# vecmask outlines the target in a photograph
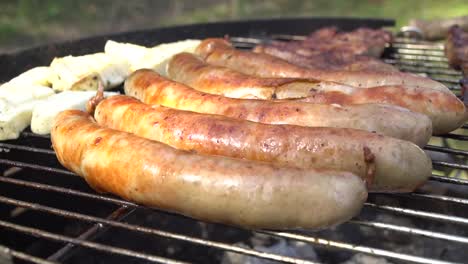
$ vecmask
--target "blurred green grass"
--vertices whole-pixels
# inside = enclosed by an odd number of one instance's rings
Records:
[[[277,17],[306,16],[372,17],[377,18],[392,18],[397,20],[397,27],[404,25],[412,18],[420,18],[427,19],[468,15],[468,1],[456,0],[437,1],[433,0],[422,1],[392,0],[350,0],[346,1],[330,0],[317,0],[313,1],[291,0],[252,1],[244,0],[200,0],[196,1],[166,0],[153,1],[149,0],[130,1],[116,0],[83,0],[79,1],[63,0],[1,0],[0,5],[0,52],[47,42],[78,38],[91,35],[177,24],[218,21],[230,19],[243,19]]]
[[[412,18],[430,19],[468,15],[468,1],[456,0],[441,1],[437,0],[416,1],[400,0],[350,0],[346,1],[328,0],[302,1],[287,0],[267,1],[258,2],[252,1],[240,0],[221,3],[210,8],[200,8],[194,11],[188,16],[180,17],[176,18],[176,22],[182,22],[187,23],[203,21],[212,21],[224,17],[247,18],[270,17],[305,16],[327,16],[350,17],[362,17],[387,18],[396,19],[398,28],[404,25]]]

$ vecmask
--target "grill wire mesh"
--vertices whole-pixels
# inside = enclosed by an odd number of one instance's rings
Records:
[[[139,206],[112,196],[97,193],[90,189],[83,180],[59,165],[51,148],[49,137],[36,135],[25,131],[19,140],[0,142],[0,165],[3,173],[0,177],[0,260],[10,258],[32,263],[78,262],[85,263],[99,263],[98,259],[110,262],[134,263],[147,262],[165,263],[226,261],[226,255],[247,255],[256,259],[293,263],[335,262],[342,254],[348,258],[357,253],[386,259],[392,263],[457,263],[466,261],[463,249],[468,247],[468,170],[468,124],[447,135],[434,137],[426,149],[433,159],[434,171],[429,183],[413,194],[371,194],[361,214],[352,220],[340,226],[329,230],[319,231],[298,230],[289,232],[245,230],[221,225],[200,222],[187,218]],[[461,91],[458,85],[460,73],[449,68],[443,53],[443,44],[399,38],[385,52],[385,61],[405,71],[423,74],[444,83],[459,96]],[[319,258],[307,257],[255,247],[251,241],[255,236],[270,241],[284,241],[291,248],[313,248]],[[244,38],[238,37],[231,39],[238,48],[249,48],[266,39]],[[300,36],[276,35],[270,39],[288,40],[304,38]],[[406,247],[396,247],[395,244],[406,244]],[[454,251],[463,252],[459,256]]]

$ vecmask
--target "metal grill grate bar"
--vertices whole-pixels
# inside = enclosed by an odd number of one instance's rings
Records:
[[[391,47],[396,48],[398,49],[396,50],[402,49],[406,49],[428,51],[440,51],[444,49],[444,45],[436,44],[431,44],[427,45],[419,44],[401,43],[395,42],[391,44]]]
[[[451,168],[458,169],[468,170],[468,165],[464,164],[458,164],[449,162],[441,161],[432,161],[433,165],[437,165]]]
[[[450,223],[468,225],[468,219],[460,217],[446,215],[444,214],[434,213],[418,210],[386,205],[378,205],[373,203],[365,202],[365,206],[373,208],[380,209],[406,215],[408,215],[425,218],[435,220],[442,221],[446,223]]]
[[[430,78],[432,78],[432,79],[437,81],[442,82],[453,84],[459,84],[459,79],[457,78],[451,78],[435,77],[434,76]]]
[[[2,246],[0,246],[0,255],[9,256],[11,256],[21,260],[27,261],[31,263],[42,264],[55,264],[58,262],[54,262],[43,259],[18,251]]]
[[[390,258],[417,263],[438,264],[450,264],[455,262],[449,262],[432,259],[399,253],[394,252],[375,248],[356,245],[348,243],[334,241],[310,236],[306,236],[298,234],[282,232],[263,231],[263,233],[273,235],[279,237],[291,239],[325,246],[357,252],[365,253],[371,255]]]
[[[431,46],[439,46],[443,48],[443,43],[439,43],[431,41],[422,40],[409,38],[401,37],[397,37],[393,39],[393,43],[394,43],[413,44]]]
[[[89,240],[96,236],[99,231],[103,229],[103,224],[97,223],[77,237],[79,239],[85,240]],[[117,221],[122,219],[126,216],[130,214],[134,209],[129,209],[125,206],[121,206],[109,215],[106,219],[116,220]],[[69,252],[76,247],[74,244],[69,243],[48,257],[48,260],[58,261]]]
[[[433,137],[437,137],[449,139],[453,139],[461,141],[468,141],[468,136],[464,135],[454,134],[446,134],[444,135],[436,135]]]
[[[456,149],[449,148],[437,146],[431,145],[426,145],[424,148],[427,150],[440,152],[445,153],[453,154],[455,155],[468,156],[468,151]]]
[[[240,37],[230,37],[229,40],[234,43],[239,44],[247,44],[254,45],[263,43],[266,41],[270,40],[271,39],[267,39],[263,40],[259,38]]]
[[[415,61],[399,60],[390,58],[386,58],[382,60],[387,63],[392,64],[411,66],[418,67],[414,69],[418,72],[422,72],[426,73],[425,70],[430,70],[435,69],[433,70],[437,72],[433,72],[431,73],[445,74],[456,75],[460,76],[460,73],[452,69],[445,63],[430,62],[420,61]]]
[[[457,178],[451,177],[442,176],[436,175],[432,175],[430,178],[430,180],[435,181],[447,183],[450,183],[460,185],[468,185],[468,180],[464,179]]]
[[[12,178],[0,177],[0,182],[8,183],[30,188],[46,191],[51,191],[64,194],[77,196],[79,197],[97,200],[101,201],[108,202],[123,206],[131,206],[136,207],[137,205],[133,203],[123,200],[101,195],[97,194],[78,191],[72,189],[43,184],[20,180]]]
[[[436,195],[421,193],[410,193],[408,194],[399,194],[402,196],[410,196],[418,198],[424,198],[442,201],[447,202],[457,203],[465,205],[468,205],[468,199],[454,197],[450,197],[441,195]]]
[[[75,244],[84,247],[100,251],[126,256],[133,257],[157,263],[178,264],[186,263],[156,256],[138,252],[131,250],[115,247],[87,241],[80,239],[73,238],[62,235],[49,232],[35,228],[28,227],[19,225],[12,223],[6,221],[0,220],[0,226],[7,229],[22,233],[36,237],[55,241]]]
[[[4,148],[11,149],[27,151],[32,152],[48,154],[55,155],[55,153],[54,151],[50,149],[46,149],[34,147],[25,146],[12,144],[4,143],[0,143],[0,148]]]
[[[386,223],[376,222],[357,220],[350,220],[348,223],[356,224],[373,228],[382,229],[400,232],[410,234],[414,234],[430,238],[440,239],[453,242],[457,242],[465,244],[468,244],[468,238],[454,235],[450,235],[438,232],[429,231],[415,228],[411,228],[399,225],[388,224]]]
[[[444,52],[442,50],[438,49],[412,49],[405,47],[397,47],[393,46],[399,54],[412,55],[424,55],[432,57],[443,57],[445,58]]]
[[[27,168],[44,171],[52,172],[60,174],[72,175],[73,176],[79,176],[72,172],[65,170],[52,167],[45,166],[34,164],[24,162],[8,160],[6,159],[0,159],[0,164],[3,164],[21,168]]]
[[[434,56],[413,55],[398,54],[392,54],[390,57],[392,58],[409,60],[420,61],[438,62],[442,62],[446,63],[448,62],[446,58]]]
[[[270,36],[272,38],[270,39],[285,40],[295,40],[299,41],[307,39],[306,38],[306,36],[302,35],[297,35],[279,34],[274,34]]]
[[[435,74],[440,75],[446,75],[459,77],[460,76],[458,72],[453,72],[442,67],[427,66],[421,65],[416,65],[412,63],[405,61],[386,60],[385,62],[391,64],[397,65],[400,69],[406,71],[419,73],[423,73],[431,75]],[[421,68],[423,67],[429,67],[427,68]]]
[[[22,133],[21,131],[21,136],[26,137],[32,137],[41,138],[50,139],[50,135],[44,135],[36,134],[32,132],[28,131],[23,131]]]

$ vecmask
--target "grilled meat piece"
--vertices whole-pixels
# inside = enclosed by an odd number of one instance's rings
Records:
[[[383,72],[398,71],[398,69],[376,58],[363,55],[356,55],[349,53],[330,51],[321,52],[317,50],[314,51],[310,50],[309,55],[304,55],[304,48],[295,49],[295,47],[281,44],[282,45],[257,45],[253,51],[257,53],[265,53],[282,59],[294,64],[307,68],[325,70],[336,70],[359,71],[379,71]]]
[[[448,59],[450,65],[455,68],[463,71],[465,77],[468,77],[468,32],[464,32],[462,28],[456,25],[450,28],[445,47],[445,52]]]
[[[468,102],[468,96],[466,93],[468,86],[468,32],[465,32],[461,26],[455,25],[450,28],[448,34],[445,46],[445,53],[448,59],[449,64],[456,69],[461,69],[464,77],[460,82],[462,89],[462,95],[464,103],[467,104]]]
[[[389,32],[382,30],[376,30],[365,28],[361,28],[351,32],[340,32],[334,27],[327,27],[314,32],[302,41],[293,41],[287,42],[277,41],[255,47],[254,52],[272,55],[301,66],[314,69],[329,70],[370,71],[398,71],[392,66],[384,63],[376,58],[380,57],[384,50],[386,44],[390,42],[392,38]]]
[[[386,44],[392,42],[392,36],[390,32],[379,29],[360,28],[350,32],[339,32],[335,27],[328,27],[317,31],[308,36],[301,44],[304,47],[314,50],[327,51],[344,52],[359,55],[367,55],[375,57],[380,57],[384,50]]]
[[[449,33],[451,26],[458,25],[464,29],[468,31],[468,16],[461,16],[459,17],[449,18],[445,19],[425,20],[414,19],[409,21],[409,26],[417,28],[420,32],[423,38],[429,40],[433,40],[444,39]]]
[[[384,50],[386,44],[392,42],[392,36],[390,32],[380,29],[376,30],[367,28],[362,28],[349,32],[340,32],[334,27],[327,27],[314,32],[305,39],[301,41],[281,42],[272,42],[272,46],[285,47],[287,46],[297,50],[298,54],[307,56],[315,54],[318,52],[336,52],[357,55],[366,55],[374,57],[380,57]]]

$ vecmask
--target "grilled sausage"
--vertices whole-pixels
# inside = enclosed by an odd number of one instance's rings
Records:
[[[222,66],[210,65],[206,63],[194,54],[188,53],[179,53],[171,58],[168,64],[167,72],[169,77],[175,81],[183,83],[200,91],[208,93],[221,95],[233,98],[256,99],[281,99],[300,98],[307,97],[312,88],[320,85],[325,86],[329,89],[333,89],[340,90],[349,87],[338,83],[320,81],[312,79],[288,78],[261,78],[241,73]]]
[[[128,200],[148,206],[178,213],[203,220],[256,228],[286,229],[291,228],[321,228],[340,223],[347,220],[358,213],[367,196],[365,185],[361,179],[353,174],[346,172],[280,167],[271,164],[214,156],[204,156],[174,149],[166,145],[126,133],[102,127],[96,124],[88,114],[77,110],[69,110],[60,113],[55,120],[51,134],[53,146],[60,163],[70,170],[85,178],[89,185],[100,192],[109,192]]]
[[[168,64],[168,73],[171,78],[204,92],[235,98],[260,99],[277,99],[304,97],[301,101],[314,103],[347,105],[373,103],[382,103],[395,105],[407,108],[413,111],[427,115],[432,120],[433,134],[444,134],[459,128],[468,118],[468,114],[463,103],[453,94],[430,89],[399,86],[385,86],[362,89],[331,82],[307,79],[285,78],[262,78],[246,75],[221,66],[214,66],[207,64],[195,55],[188,53],[181,53],[174,56]]]
[[[341,92],[337,91],[320,91],[321,88],[311,92],[309,97],[300,99],[300,101],[307,102],[325,104],[338,104],[343,105],[373,103],[380,103],[397,105],[425,115],[431,119],[433,128],[433,134],[436,135],[444,134],[455,130],[464,124],[468,119],[468,112],[464,103],[452,94],[439,91],[421,88],[397,86],[383,86],[366,89],[345,89]]]
[[[128,96],[114,96],[100,102],[97,106],[94,116],[99,125],[128,132],[167,144],[175,148],[205,154],[227,156],[252,160],[271,162],[281,165],[308,168],[330,169],[348,171],[357,175],[369,182],[371,191],[399,192],[411,191],[424,182],[431,175],[431,161],[421,149],[412,143],[359,130],[334,128],[313,128],[290,125],[270,125],[229,118],[224,116],[204,114],[173,109],[160,106],[150,106]]]
[[[135,97],[149,104],[157,104],[174,108],[202,113],[218,114],[240,119],[269,124],[288,124],[312,127],[329,127],[352,128],[378,132],[385,135],[407,140],[422,146],[427,143],[431,135],[432,126],[429,118],[424,115],[412,112],[403,108],[387,105],[367,104],[348,106],[314,104],[290,101],[278,102],[260,100],[240,99],[235,99],[201,92],[179,83],[167,79],[150,70],[137,70],[125,82],[125,93]]]
[[[441,91],[450,92],[450,90],[444,85],[431,79],[408,73],[398,72],[371,72],[331,71],[304,68],[267,54],[238,50],[231,46],[229,42],[223,39],[205,39],[197,48],[195,53],[202,57],[205,61],[211,64],[228,67],[246,74],[262,77],[279,77],[302,78],[311,78],[326,81],[332,81],[361,88],[365,88],[388,85],[404,85],[424,88],[428,88]]]

